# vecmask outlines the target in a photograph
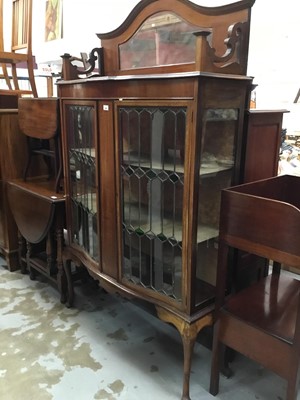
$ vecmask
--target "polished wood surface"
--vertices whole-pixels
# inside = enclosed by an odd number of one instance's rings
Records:
[[[44,239],[53,223],[55,209],[55,205],[65,201],[64,195],[56,193],[53,182],[45,181],[33,181],[25,182],[22,180],[17,180],[15,181],[9,181],[7,185],[7,191],[11,209],[20,232],[25,239],[31,243],[39,243]]]
[[[18,257],[18,241],[17,228],[12,215],[8,202],[6,190],[7,180],[20,177],[22,176],[23,168],[26,162],[27,153],[26,150],[26,141],[24,136],[20,131],[18,123],[18,109],[1,109],[0,112],[0,196],[0,252],[5,258],[9,270],[13,271],[19,268]]]
[[[51,139],[56,135],[59,127],[59,114],[58,112],[59,106],[57,98],[20,98],[18,102],[19,116],[19,124],[22,132],[27,136],[39,139]]]
[[[210,392],[215,395],[219,389],[219,372],[221,343],[230,347],[263,365],[288,381],[286,400],[297,400],[300,353],[300,282],[291,276],[281,275],[279,265],[284,263],[300,269],[300,249],[299,245],[300,223],[300,202],[299,198],[300,178],[286,175],[253,182],[227,189],[222,192],[217,290],[212,370]],[[239,249],[274,261],[273,274],[262,279],[238,293],[226,297],[226,285],[228,270],[228,260],[229,248]]]
[[[284,114],[288,110],[249,110],[246,114],[246,123],[245,127],[247,131],[245,137],[246,137],[245,156],[245,161],[243,181],[245,183],[278,175],[278,167],[281,139],[282,123]]]
[[[18,233],[16,224],[12,215],[7,196],[7,181],[22,177],[24,172],[27,160],[27,149],[26,136],[20,131],[19,122],[18,109],[13,109],[7,108],[11,101],[11,96],[5,96],[1,98],[3,108],[0,109],[0,197],[0,252],[5,258],[9,270],[13,271],[20,268],[18,257]],[[45,175],[45,167],[36,159],[29,168],[28,176],[38,175],[42,176]],[[17,99],[13,96],[14,101]]]
[[[195,216],[198,212],[199,180],[200,158],[202,141],[201,130],[202,123],[199,103],[209,108],[227,108],[240,110],[239,115],[242,116],[251,86],[251,78],[229,78],[186,74],[178,78],[179,86],[176,78],[160,77],[141,77],[137,80],[133,79],[124,81],[113,80],[109,82],[99,79],[92,79],[86,83],[59,84],[59,94],[61,98],[63,126],[63,143],[67,216],[67,228],[69,235],[69,244],[64,251],[64,263],[67,269],[72,260],[82,263],[93,277],[107,290],[143,299],[166,311],[159,316],[168,314],[175,326],[179,327],[177,319],[186,321],[184,333],[184,379],[182,399],[189,399],[189,380],[193,345],[199,329],[211,322],[213,296],[195,284],[195,240],[197,222]],[[176,301],[160,293],[144,288],[126,280],[122,273],[122,232],[121,219],[122,213],[119,170],[120,139],[117,127],[118,122],[116,113],[117,107],[126,104],[138,107],[165,105],[163,106],[183,104],[188,104],[189,115],[194,115],[188,119],[186,150],[185,159],[188,160],[185,182],[187,188],[184,194],[183,219],[185,226],[183,252],[183,266],[182,302]],[[94,108],[98,110],[92,124],[96,126],[97,146],[96,154],[97,172],[99,176],[99,206],[96,216],[99,229],[99,238],[100,258],[99,263],[81,247],[73,236],[77,229],[73,214],[73,205],[70,198],[72,191],[70,182],[74,177],[74,171],[70,170],[68,162],[73,147],[70,141],[70,134],[73,120],[67,117],[69,107],[78,108],[90,107]],[[242,153],[243,119],[237,122],[237,153],[234,171],[236,183],[239,179]],[[150,97],[145,100],[145,94]]]
[[[37,157],[42,158],[46,164],[48,169],[48,179],[55,178],[56,182],[56,190],[58,193],[61,189],[62,171],[61,138],[60,135],[60,124],[59,103],[57,98],[20,98],[18,102],[19,118],[19,125],[20,129],[27,139],[27,147],[28,157],[23,176],[26,181],[33,159]]]
[[[250,325],[257,326],[262,330],[267,332],[271,335],[282,338],[292,344],[295,333],[297,308],[297,300],[299,296],[300,286],[299,280],[295,279],[291,279],[283,274],[271,274],[254,285],[243,290],[231,298],[226,302],[225,309],[229,314],[233,314],[238,318],[245,321]],[[226,329],[220,336],[226,336]],[[274,354],[273,357],[282,357],[278,354]],[[275,352],[269,345],[270,352]]]
[[[91,65],[95,66],[95,60],[100,59],[98,70],[93,73],[99,76],[133,75],[152,73],[188,72],[197,71],[231,74],[246,75],[247,66],[251,8],[256,0],[244,0],[221,7],[203,7],[186,0],[141,0],[120,27],[111,32],[97,34],[101,42],[101,48],[93,49],[88,60]],[[63,60],[62,74],[64,80],[73,80],[82,76],[81,72],[72,61],[79,59],[67,53],[62,56]],[[178,31],[169,26],[172,19],[186,27]],[[144,63],[150,52],[157,61],[153,64]],[[184,52],[188,52],[191,57],[178,62],[178,58]],[[132,60],[132,66],[123,65],[123,58]],[[161,48],[168,61],[162,62],[160,55]],[[150,23],[151,18],[157,18],[157,22]],[[164,25],[165,29],[159,32],[160,25]],[[185,34],[179,40],[178,32]],[[173,56],[174,50],[177,50],[178,57]],[[187,37],[190,44],[186,47]],[[145,46],[149,46],[149,51],[145,50]],[[161,32],[163,38],[159,37]],[[142,62],[142,66],[138,65]]]
[[[120,27],[111,32],[98,34],[99,38],[103,47],[104,69],[106,75],[138,73],[144,74],[151,70],[150,68],[138,68],[123,70],[120,67],[120,53],[119,44],[126,42],[141,26],[146,19],[156,14],[168,10],[181,17],[187,22],[199,28],[203,33],[198,36],[196,42],[197,51],[201,54],[197,54],[195,49],[195,62],[188,65],[181,64],[177,65],[159,66],[155,68],[156,72],[185,71],[200,70],[207,72],[216,72],[246,74],[246,70],[248,50],[249,32],[250,10],[255,1],[248,0],[220,7],[202,7],[191,2],[180,0],[162,0],[158,2],[153,0],[143,0],[135,7]],[[242,37],[244,38],[239,43],[239,55],[235,50],[235,45],[230,38],[229,27],[233,30],[233,26],[238,22],[240,23],[239,28],[243,30]],[[224,51],[228,40],[232,45],[223,60]],[[208,44],[208,35],[213,42]]]
[[[70,271],[64,268],[62,256],[64,244],[64,238],[63,231],[65,227],[65,195],[56,193],[55,186],[55,182],[36,179],[25,183],[23,179],[18,179],[7,182],[7,193],[10,206],[19,231],[19,245],[18,250],[19,264],[23,272],[28,271],[31,279],[35,279],[36,273],[40,273],[45,276],[57,286],[61,296],[61,302],[71,306],[73,297],[69,296],[73,289],[72,277]]]
[[[107,291],[119,293],[125,297],[141,299],[155,306],[159,318],[176,326],[182,338],[184,358],[182,400],[190,400],[189,385],[193,348],[198,333],[203,327],[211,324],[214,305],[215,287],[213,271],[216,266],[217,244],[212,242],[218,234],[217,224],[219,207],[220,189],[229,182],[240,183],[243,153],[244,115],[249,106],[252,78],[245,76],[248,50],[250,9],[254,2],[245,0],[223,7],[211,8],[201,7],[185,0],[142,0],[121,27],[113,32],[98,35],[103,47],[104,69],[88,77],[81,77],[72,63],[72,57],[66,53],[63,57],[63,79],[58,82],[58,94],[61,104],[63,153],[66,197],[66,222],[69,241],[63,252],[64,266],[69,269],[72,261],[76,266],[82,265]],[[193,44],[193,61],[180,64],[147,66],[143,68],[122,68],[120,55],[122,43],[135,39],[134,35],[145,21],[151,26],[148,18],[165,11],[192,25],[198,33]],[[132,185],[140,186],[137,203],[140,209],[145,209],[150,227],[144,229],[126,216],[126,181],[131,176]],[[201,170],[205,149],[231,164],[211,173]],[[125,161],[128,131],[139,144],[133,149],[139,154],[145,152],[147,161],[145,167],[140,159],[137,164]],[[197,239],[201,217],[213,225],[212,231],[204,232],[204,239]],[[159,185],[164,185],[164,197],[150,188],[153,182],[161,172]],[[163,213],[168,217],[170,212],[174,228],[171,234],[165,232]],[[161,163],[156,165],[152,159],[151,144],[161,137],[155,144],[160,150],[157,156]],[[168,150],[179,157],[167,169],[163,159],[169,156]],[[200,256],[209,240],[212,255]],[[138,117],[138,124],[127,117],[131,112]],[[200,274],[206,261],[208,278]],[[169,114],[174,119],[168,133]],[[168,246],[172,248],[171,253],[163,253]],[[157,228],[150,222],[157,217]],[[146,186],[142,187],[142,176],[146,178]],[[177,36],[172,34],[173,46]]]
[[[10,208],[7,195],[7,182],[14,179],[21,178],[23,174],[26,164],[28,155],[27,150],[26,136],[21,131],[19,125],[18,109],[8,109],[5,101],[6,108],[0,110],[0,192],[0,252],[5,257],[9,270],[15,270],[20,268],[18,257],[18,234],[17,227]],[[45,166],[37,160],[34,160],[28,171],[28,177],[36,176],[43,176],[46,182]],[[10,96],[5,96],[8,100]]]

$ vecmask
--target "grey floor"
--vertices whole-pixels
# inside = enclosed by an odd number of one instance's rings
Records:
[[[119,297],[104,293],[101,289],[80,286],[76,288],[76,299],[74,307],[69,309],[60,304],[58,291],[43,279],[31,281],[27,275],[7,270],[4,260],[0,258],[0,399],[11,400],[135,400],[180,400],[182,384],[182,351],[181,340],[176,330],[147,313],[135,305]],[[208,394],[211,354],[208,349],[197,343],[194,354],[191,379],[191,399],[255,400],[283,400],[285,396],[285,381],[241,356],[237,356],[232,366],[235,372],[232,379],[221,378],[219,395],[215,397]]]

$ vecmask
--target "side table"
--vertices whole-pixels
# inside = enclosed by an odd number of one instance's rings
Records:
[[[45,276],[57,286],[61,296],[61,302],[71,306],[68,293],[70,293],[72,285],[71,272],[66,270],[68,266],[64,267],[62,260],[62,255],[64,243],[65,209],[65,196],[61,193],[56,193],[55,188],[52,181],[45,180],[36,180],[26,181],[19,179],[8,182],[7,190],[10,207],[18,228],[19,234],[19,259],[21,270],[24,272],[28,270],[31,279],[35,278],[37,272]]]

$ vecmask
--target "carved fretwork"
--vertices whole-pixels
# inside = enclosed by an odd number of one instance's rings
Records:
[[[85,78],[89,76],[103,76],[104,72],[103,63],[103,48],[94,48],[90,53],[87,59],[72,56],[67,53],[61,56],[63,60],[62,74],[62,78],[65,80],[79,79],[81,77]],[[80,68],[72,63],[75,61],[83,62],[84,68]],[[96,69],[97,73],[93,73]]]
[[[247,57],[244,55],[248,53],[244,49],[245,44],[248,42],[249,26],[249,22],[239,23],[241,22],[229,25],[228,32],[228,36],[224,41],[226,48],[226,50],[224,54],[220,56],[216,54],[216,49],[210,46],[211,32],[208,30],[204,30],[194,33],[198,38],[198,42],[199,58],[201,61],[200,69],[203,70],[213,72],[217,72],[221,69],[231,69],[233,73],[246,73]]]
[[[241,54],[240,50],[243,39],[243,32],[246,31],[245,26],[249,23],[237,23],[230,26],[228,30],[228,38],[225,39],[224,42],[227,47],[227,49],[223,56],[220,57],[215,54],[215,49],[212,49],[213,54],[213,62],[217,64],[218,63],[224,63],[234,58],[236,59],[235,63],[241,64],[242,60],[241,59]]]

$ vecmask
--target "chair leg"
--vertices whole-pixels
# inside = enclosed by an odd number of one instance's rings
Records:
[[[53,172],[51,160],[48,156],[43,156],[43,159],[47,167],[48,171],[48,180],[50,180],[53,175]]]
[[[26,183],[27,177],[27,176],[31,162],[32,153],[31,152],[30,139],[31,138],[27,137],[27,161],[26,165],[24,169],[23,175],[23,179]]]
[[[55,189],[57,193],[60,191],[60,185],[62,177],[62,163],[61,148],[59,140],[59,137],[56,137],[55,140],[54,144],[55,148],[55,175],[56,173],[55,182]]]
[[[28,63],[27,62],[28,72],[29,80],[32,92],[34,97],[36,98],[38,97],[37,90],[36,86],[34,73],[33,58],[32,56],[29,56]]]
[[[9,77],[6,64],[1,64],[2,70],[3,75],[7,86],[9,90],[13,90],[10,79],[9,78]]]
[[[217,395],[219,391],[219,386],[220,366],[220,362],[221,344],[218,338],[219,338],[219,322],[216,322],[214,328],[213,342],[212,355],[211,370],[210,387],[209,391],[213,396]]]
[[[16,64],[12,64],[11,66],[12,80],[13,78],[14,88],[15,90],[19,90],[19,84],[17,75],[17,71]]]

